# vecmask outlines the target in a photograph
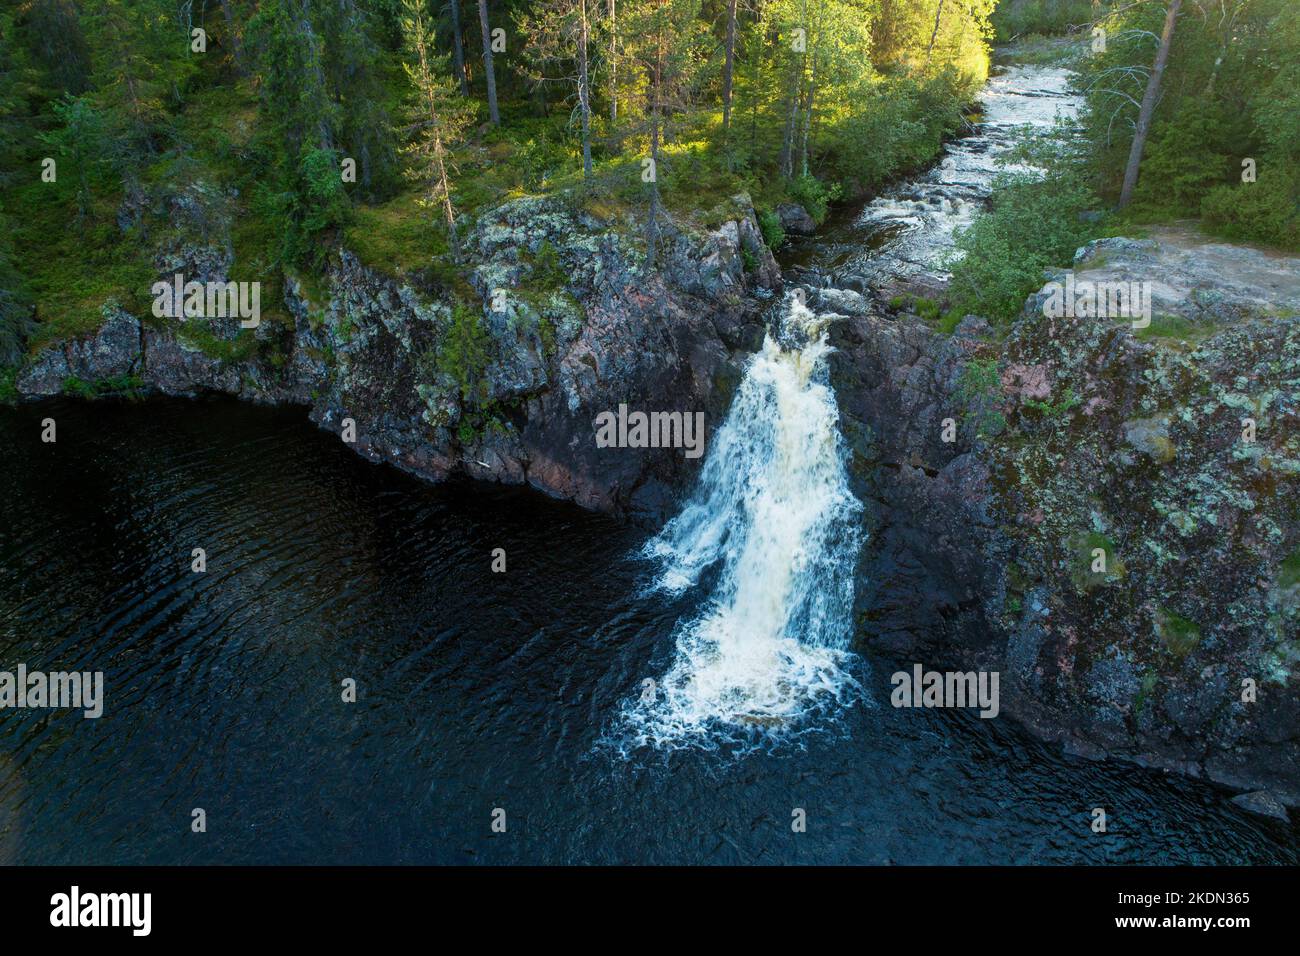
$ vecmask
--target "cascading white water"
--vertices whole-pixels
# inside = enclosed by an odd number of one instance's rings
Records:
[[[718,566],[714,589],[698,615],[678,625],[674,662],[653,693],[628,703],[622,715],[632,742],[659,746],[710,745],[717,739],[773,735],[797,729],[801,717],[858,690],[849,669],[860,660],[848,652],[856,565],[860,548],[860,505],[849,489],[835,397],[829,383],[825,322],[791,297],[783,325],[801,344],[783,348],[770,334],[749,363],[727,419],[711,441],[697,490],[681,512],[646,547],[647,554],[663,563],[654,588],[675,594],[697,585],[706,570]]]

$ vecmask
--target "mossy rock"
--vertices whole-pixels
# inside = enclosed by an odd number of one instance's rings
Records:
[[[1155,630],[1158,638],[1175,658],[1182,660],[1198,646],[1202,637],[1200,629],[1193,621],[1159,607],[1155,616]]]
[[[1098,587],[1115,582],[1123,578],[1126,572],[1125,566],[1116,546],[1107,536],[1097,532],[1088,532],[1077,535],[1069,541],[1071,557],[1071,578],[1077,589],[1084,594]]]
[[[1280,590],[1287,591],[1300,586],[1300,548],[1297,548],[1290,556],[1283,560],[1279,568],[1278,585]]]

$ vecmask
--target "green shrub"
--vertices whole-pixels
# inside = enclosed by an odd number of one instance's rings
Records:
[[[963,421],[973,422],[977,435],[981,438],[994,437],[1006,428],[1006,418],[997,406],[1001,393],[1000,363],[996,358],[970,359],[963,367],[959,375],[957,386],[958,397],[965,408]]]
[[[66,394],[87,399],[91,399],[109,396],[119,396],[136,397],[144,390],[144,381],[135,375],[128,373],[122,375],[105,378],[92,382],[85,381],[75,376],[67,376],[63,382],[63,390]]]
[[[484,324],[481,311],[473,306],[458,303],[453,307],[451,321],[437,354],[436,369],[456,381],[462,401],[476,404],[485,401],[487,396],[487,384],[483,376],[490,359],[491,338]]]
[[[1019,315],[1028,296],[1042,287],[1045,268],[1070,266],[1075,250],[1102,233],[1103,225],[1085,214],[1099,203],[1080,173],[1067,163],[1053,168],[1043,180],[1025,174],[1002,180],[994,187],[990,209],[956,237],[956,252],[949,264],[954,274],[949,289],[952,311],[959,315],[976,314],[1003,325]]]
[[[829,208],[829,204],[839,198],[842,190],[839,184],[826,185],[812,175],[802,175],[792,181],[789,188],[789,194],[792,200],[800,204],[819,225],[825,221]]]
[[[991,16],[996,38],[1000,43],[1029,34],[1060,34],[1068,32],[1072,28],[1091,22],[1093,12],[1091,0],[1002,0]]]
[[[0,403],[8,404],[15,403],[20,396],[15,385],[18,372],[17,366],[7,368],[0,368]]]
[[[1260,242],[1291,249],[1300,249],[1300,178],[1294,170],[1278,167],[1260,173],[1257,182],[1215,186],[1205,194],[1201,204],[1201,211],[1207,230],[1228,239]]]
[[[784,244],[785,234],[779,217],[773,210],[761,210],[758,214],[759,227],[765,242],[772,250],[777,250]]]

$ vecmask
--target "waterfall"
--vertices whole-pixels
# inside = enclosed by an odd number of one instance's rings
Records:
[[[862,661],[849,652],[855,569],[859,553],[861,505],[849,490],[835,397],[828,379],[826,321],[789,297],[781,330],[751,357],[727,418],[713,438],[695,491],[679,514],[646,547],[646,555],[660,564],[653,589],[674,595],[698,586],[708,570],[713,589],[697,614],[677,625],[673,663],[651,692],[625,705],[622,715],[630,742],[668,747],[796,733],[812,712],[841,703],[860,688],[850,671]]]

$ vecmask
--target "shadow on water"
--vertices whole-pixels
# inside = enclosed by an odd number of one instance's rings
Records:
[[[1007,721],[887,706],[891,662],[874,660],[862,676],[877,706],[850,706],[819,732],[769,752],[640,751],[625,760],[598,744],[622,702],[671,664],[674,625],[696,609],[690,597],[645,596],[644,533],[527,492],[455,483],[434,488],[358,458],[293,412],[215,400],[45,405],[0,411],[0,668],[104,670],[105,714],[95,721],[64,711],[0,709],[0,859],[15,863],[812,862],[868,863],[1085,862],[1297,862],[1297,829],[1244,815],[1213,788],[1158,773],[1068,758],[1028,739]],[[1091,834],[1089,810],[1108,807],[1110,833]],[[40,443],[40,419],[57,418],[58,444]],[[189,572],[194,547],[207,549],[207,573]],[[507,551],[508,573],[491,573],[491,549]],[[191,810],[206,810],[207,833],[190,833]],[[807,833],[791,833],[792,809],[807,810]],[[357,680],[359,701],[343,703],[341,681]],[[491,813],[506,810],[507,833],[491,833]]]

